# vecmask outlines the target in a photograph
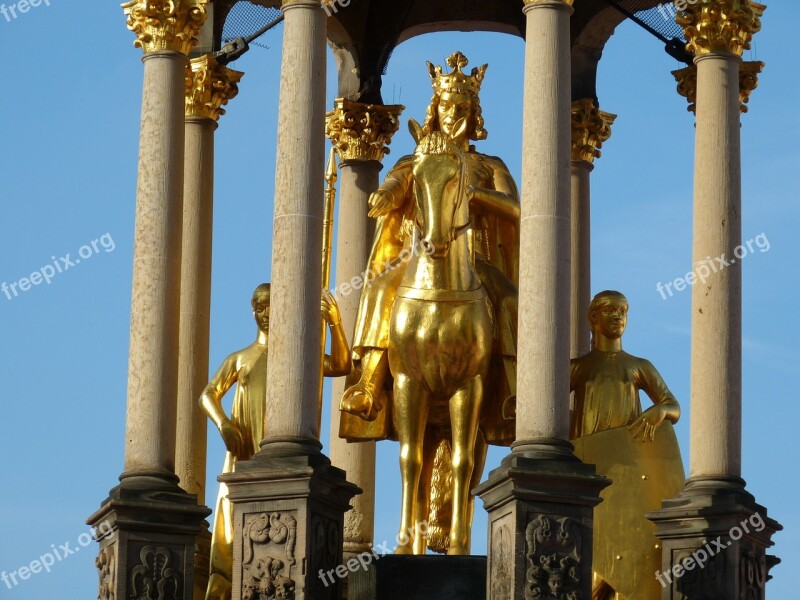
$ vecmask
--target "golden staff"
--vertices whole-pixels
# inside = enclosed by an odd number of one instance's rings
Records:
[[[325,174],[326,187],[325,191],[322,248],[322,289],[328,289],[330,285],[334,212],[336,196],[337,168],[335,146],[331,150]],[[324,363],[327,338],[327,324],[323,318],[321,326],[320,346],[321,358],[321,367],[318,406],[318,430],[321,429],[324,377]]]

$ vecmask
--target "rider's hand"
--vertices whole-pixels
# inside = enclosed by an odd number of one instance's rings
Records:
[[[323,318],[330,325],[336,325],[341,321],[341,317],[337,303],[329,290],[323,288],[322,290],[321,307]]]
[[[240,430],[236,424],[230,420],[226,420],[220,427],[220,432],[227,449],[236,459],[246,459],[250,457],[244,457],[244,444],[242,435]]]
[[[390,212],[393,208],[393,199],[391,194],[381,189],[379,189],[372,193],[368,202],[370,209],[368,216],[371,218],[376,218],[384,215]]]

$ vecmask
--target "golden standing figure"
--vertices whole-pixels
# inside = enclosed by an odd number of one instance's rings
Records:
[[[370,200],[370,216],[378,219],[375,238],[367,270],[371,282],[362,291],[353,344],[354,367],[341,402],[341,436],[352,441],[393,438],[399,440],[403,483],[401,532],[412,531],[430,516],[448,514],[446,504],[451,504],[448,523],[429,523],[428,548],[453,554],[468,554],[474,502],[469,490],[480,481],[488,443],[512,443],[514,422],[502,419],[501,405],[516,393],[516,345],[519,213],[519,196],[513,179],[501,159],[477,153],[468,141],[486,139],[478,95],[487,65],[465,73],[466,57],[458,51],[447,60],[453,71],[448,74],[428,63],[435,92],[423,127],[412,121],[411,128],[418,145],[414,155],[401,158]],[[397,550],[401,553],[425,553],[426,540],[417,537]],[[453,470],[433,476],[434,461]],[[432,491],[431,479],[440,482]]]
[[[200,398],[200,404],[219,430],[227,449],[222,473],[233,473],[236,461],[250,459],[256,452],[265,437],[268,419],[266,411],[267,358],[269,331],[270,299],[270,286],[266,283],[258,286],[253,294],[251,303],[258,330],[257,339],[253,344],[228,356],[210,381]],[[206,600],[230,600],[233,562],[233,515],[226,484],[220,483],[212,539],[210,576]],[[324,372],[326,376],[343,376],[350,372],[349,352],[337,304],[328,291],[323,289],[321,304],[323,317],[331,331],[331,355],[324,358]],[[222,409],[222,398],[234,384],[237,384],[230,419]]]
[[[576,455],[585,462],[597,465],[597,473],[611,478],[614,484],[602,492],[603,502],[596,508],[594,517],[593,600],[635,600],[660,597],[660,587],[654,574],[661,564],[660,542],[655,536],[655,526],[644,516],[648,511],[660,509],[662,500],[676,496],[684,487],[684,473],[679,448],[672,426],[680,417],[679,405],[654,366],[647,360],[623,352],[621,340],[627,323],[628,302],[624,295],[615,291],[605,291],[596,295],[590,304],[589,317],[592,333],[592,350],[585,356],[571,360],[570,388],[576,394],[571,430]],[[642,413],[639,390],[644,390],[655,404]]]

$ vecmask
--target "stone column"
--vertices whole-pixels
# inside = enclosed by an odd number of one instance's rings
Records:
[[[262,579],[269,576],[300,600],[339,600],[341,592],[339,579],[329,582],[319,575],[337,567],[342,561],[343,519],[351,498],[361,490],[346,481],[344,471],[334,467],[320,451],[318,402],[321,371],[320,334],[321,264],[325,153],[324,123],[325,114],[326,19],[319,0],[283,0],[284,19],[273,231],[271,302],[267,392],[267,435],[254,459],[237,463],[236,472],[223,476],[233,505],[235,538],[232,586],[233,599],[255,593]],[[261,564],[270,559],[278,575],[263,572]],[[277,528],[285,532],[277,537],[266,532]]]
[[[600,502],[599,493],[610,481],[595,474],[594,466],[584,465],[574,456],[569,440],[570,262],[570,107],[571,103],[570,42],[571,0],[526,0],[524,10],[527,17],[521,203],[521,255],[529,258],[520,265],[518,358],[517,437],[512,452],[477,490],[489,512],[488,599],[510,598],[521,600],[535,595],[591,597],[592,508]],[[561,568],[567,565],[570,576],[559,577],[540,566],[542,557],[554,554]],[[548,547],[535,540],[559,531],[559,546]]]
[[[208,380],[214,172],[214,134],[220,116],[225,113],[223,106],[238,93],[238,82],[244,74],[219,65],[211,54],[192,59],[186,73],[185,104],[185,132],[186,138],[182,241],[176,446],[176,473],[184,490],[196,496],[198,505],[205,505],[206,458],[207,450],[207,417],[197,402]],[[198,538],[195,559],[195,600],[202,600],[205,596],[208,580],[211,534],[205,526]]]
[[[150,587],[162,589],[167,596],[188,600],[193,597],[193,560],[195,540],[208,509],[198,506],[196,497],[180,489],[175,471],[175,446],[182,203],[184,176],[184,103],[187,56],[206,17],[205,0],[186,0],[179,2],[134,0],[124,4],[128,28],[137,35],[135,45],[144,51],[144,75],[134,251],[125,461],[120,483],[89,521],[92,526],[110,526],[114,534],[100,540],[101,597],[129,598],[144,595]]]
[[[617,116],[600,110],[593,99],[575,100],[572,104],[572,152],[571,175],[571,316],[570,358],[578,357],[590,352],[590,331],[588,317],[588,310],[591,299],[590,191],[590,174],[594,168],[593,161],[601,156],[600,147],[611,137],[611,126]]]
[[[399,116],[403,107],[364,104],[340,98],[335,101],[334,110],[327,116],[326,133],[336,149],[340,159],[340,181],[337,236],[336,286],[335,293],[345,330],[349,335],[351,344],[359,302],[361,283],[357,278],[362,276],[367,265],[373,240],[374,222],[367,217],[369,196],[379,187],[379,173],[393,135],[399,128]],[[350,443],[339,437],[339,418],[338,403],[344,391],[346,378],[336,378],[332,386],[332,411],[330,437],[330,457],[334,465],[346,471],[348,480],[360,487],[364,492],[353,500],[353,509],[344,516],[344,555],[345,559],[370,550],[374,541],[375,461],[375,442]],[[357,286],[344,293],[341,285],[351,281]]]
[[[733,252],[741,242],[741,167],[740,116],[744,97],[755,86],[747,82],[740,88],[741,55],[758,29],[765,6],[746,0],[711,0],[678,13],[678,23],[684,27],[689,49],[695,56],[694,74],[685,70],[678,76],[681,87],[693,101],[696,123],[693,259],[698,276],[703,264],[709,272],[703,282],[693,286],[692,309],[691,421],[690,476],[679,498],[665,501],[662,510],[650,515],[664,544],[663,569],[669,576],[661,598],[703,598],[712,596],[763,598],[770,559],[764,555],[772,534],[780,527],[746,490],[741,475],[741,266]],[[726,547],[710,560],[713,564],[688,577],[680,577],[686,558],[719,535]],[[734,527],[743,528],[745,522],[752,525],[739,537],[732,533]]]

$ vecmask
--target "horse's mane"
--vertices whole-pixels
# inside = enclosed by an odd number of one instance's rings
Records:
[[[463,151],[452,140],[449,136],[440,131],[432,131],[420,140],[415,150],[415,155],[436,155],[463,154]]]

